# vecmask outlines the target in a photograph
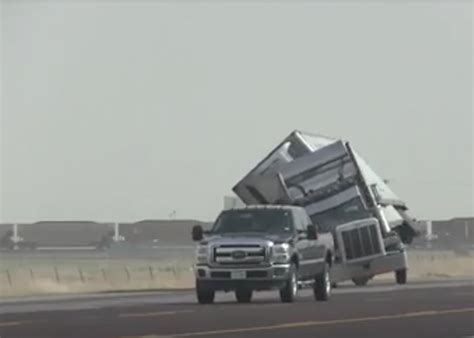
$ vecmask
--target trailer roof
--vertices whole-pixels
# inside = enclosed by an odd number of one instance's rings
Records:
[[[262,209],[266,209],[291,210],[299,210],[304,209],[303,207],[291,205],[282,205],[264,204],[261,204],[257,205],[250,205],[242,207],[238,207],[227,210],[249,210]]]

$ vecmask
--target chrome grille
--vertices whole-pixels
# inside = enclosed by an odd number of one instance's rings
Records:
[[[213,248],[212,253],[212,260],[213,264],[217,265],[226,266],[233,265],[237,266],[254,265],[265,264],[268,260],[267,247],[260,245],[233,245],[220,245]]]
[[[379,255],[383,253],[382,248],[377,231],[377,225],[373,224],[348,230],[341,231],[343,246],[344,244],[345,257],[346,261],[355,260],[371,256]]]

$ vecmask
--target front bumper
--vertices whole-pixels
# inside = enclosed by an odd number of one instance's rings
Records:
[[[395,252],[387,252],[387,254],[383,256],[375,258],[366,262],[353,264],[343,263],[335,263],[331,269],[331,280],[335,282],[341,282],[355,278],[360,277],[373,276],[390,272],[403,269],[408,269],[407,251],[397,251]]]
[[[266,290],[283,287],[290,274],[290,264],[280,264],[263,267],[211,267],[207,265],[199,265],[195,267],[195,274],[197,282],[200,283],[201,287],[217,290],[234,290],[238,288],[247,288],[255,290]]]

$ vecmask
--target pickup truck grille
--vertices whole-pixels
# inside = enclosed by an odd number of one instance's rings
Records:
[[[378,255],[383,254],[382,248],[378,234],[376,224],[372,224],[348,230],[341,231],[343,246],[344,244],[345,256],[346,261],[355,260]]]
[[[229,266],[238,266],[255,265],[264,264],[267,260],[267,250],[265,246],[257,245],[220,245],[213,248],[212,255],[212,261],[214,265]]]

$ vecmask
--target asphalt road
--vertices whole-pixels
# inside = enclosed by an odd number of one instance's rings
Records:
[[[134,293],[94,295],[71,297],[31,298],[0,303],[0,338],[57,337],[250,337],[402,337],[474,337],[474,285],[472,280],[446,283],[420,283],[403,286],[381,285],[362,287],[341,287],[334,291],[332,299],[328,302],[315,302],[308,290],[301,291],[297,302],[293,304],[281,304],[276,292],[259,293],[251,304],[236,304],[232,294],[220,294],[213,305],[197,305],[192,291]]]

